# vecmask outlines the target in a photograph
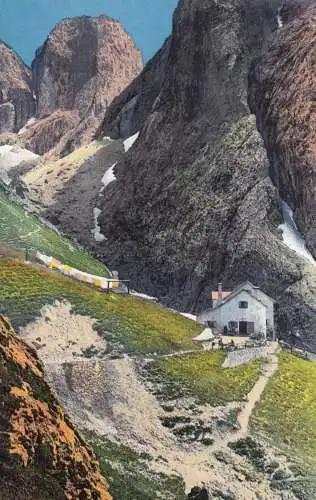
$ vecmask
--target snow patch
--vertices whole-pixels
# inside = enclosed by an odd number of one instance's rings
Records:
[[[281,15],[281,12],[282,6],[278,8],[277,15],[277,21],[278,27],[279,29],[283,27],[284,25]]]
[[[106,240],[106,237],[101,233],[101,229],[98,223],[98,218],[101,213],[101,210],[98,208],[94,208],[93,212],[94,218],[94,228],[92,231],[95,241],[96,241],[99,243],[100,243]]]
[[[295,252],[302,258],[306,261],[312,264],[316,264],[316,263],[313,257],[306,247],[305,239],[301,233],[300,233],[294,220],[293,213],[292,209],[288,206],[286,202],[282,201],[284,223],[278,227],[283,231],[283,241],[289,248]]]
[[[24,126],[24,127],[19,130],[18,135],[22,135],[24,133],[36,122],[36,118],[35,117],[31,117],[33,118],[30,118]],[[36,100],[36,97],[35,98]]]
[[[124,144],[124,151],[127,152],[131,148],[138,138],[140,134],[140,132],[137,132],[137,133],[130,137],[125,140],[123,144]]]
[[[195,315],[193,315],[189,313],[184,313],[180,312],[179,314],[185,317],[194,321],[197,321],[197,316]]]
[[[40,157],[32,152],[28,150],[15,145],[4,145],[0,147],[0,177],[6,184],[10,184],[10,180],[9,173],[10,169],[14,168],[18,166],[23,162],[27,162],[36,160]]]
[[[130,294],[134,296],[148,300],[154,301],[157,302],[159,298],[151,296],[141,293],[140,293],[136,291],[131,291]]]
[[[117,164],[116,162],[113,166],[108,169],[107,170],[104,175],[101,181],[103,185],[100,191],[100,193],[103,193],[104,189],[111,183],[116,180],[116,177],[114,173],[114,170]]]

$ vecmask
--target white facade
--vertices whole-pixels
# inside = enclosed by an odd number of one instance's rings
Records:
[[[205,311],[198,315],[198,321],[223,332],[232,333],[243,335],[262,334],[266,336],[268,331],[274,332],[274,301],[258,288],[249,283],[245,283],[239,287],[227,298],[222,303],[218,304],[213,308]]]
[[[235,291],[240,290],[247,290],[253,296],[260,300],[266,307],[266,311],[267,329],[274,333],[274,300],[266,294],[258,287],[255,286],[251,283],[247,281],[238,287]]]

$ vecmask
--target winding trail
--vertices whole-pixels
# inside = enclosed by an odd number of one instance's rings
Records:
[[[257,402],[259,402],[266,386],[269,380],[276,372],[278,368],[279,362],[277,354],[278,350],[278,343],[273,343],[271,347],[271,351],[269,354],[266,362],[263,366],[261,375],[251,391],[249,392],[248,396],[248,400],[244,408],[239,415],[238,422],[240,426],[240,430],[238,433],[237,439],[246,435],[248,431],[249,421],[255,406]]]
[[[273,377],[277,370],[279,365],[279,361],[278,356],[279,346],[277,342],[272,342],[266,361],[263,365],[261,375],[247,396],[247,401],[244,407],[238,417],[237,422],[239,426],[239,430],[235,433],[229,434],[222,440],[218,443],[222,446],[227,446],[229,441],[232,439],[237,440],[241,438],[246,437],[248,433],[249,423],[251,416],[256,404],[259,402],[269,380],[269,379]]]

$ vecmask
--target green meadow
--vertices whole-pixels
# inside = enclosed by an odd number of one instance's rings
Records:
[[[287,353],[280,353],[280,367],[275,375],[269,382],[260,402],[256,407],[252,417],[251,424],[253,432],[264,432],[275,445],[288,450],[296,456],[312,463],[316,466],[316,364]]]
[[[18,261],[0,257],[0,313],[8,316],[16,328],[26,324],[38,317],[42,306],[53,303],[57,300],[67,300],[72,304],[74,312],[89,316],[97,320],[98,330],[112,345],[125,352],[145,354],[154,352],[161,353],[168,353],[185,349],[199,349],[191,339],[202,331],[202,326],[156,304],[150,303],[127,294],[106,293],[62,275],[33,264],[26,264]]]
[[[6,249],[10,255],[10,249],[18,250],[23,256],[27,252],[29,256],[34,254],[38,251],[49,256],[53,256],[64,263],[90,273],[108,277],[109,273],[105,265],[95,259],[69,239],[62,236],[52,229],[42,224],[37,217],[24,210],[2,186],[0,186],[0,247],[2,247],[2,253],[6,254]]]
[[[226,354],[220,350],[216,352],[202,352],[165,358],[161,358],[148,364],[147,371],[151,378],[154,377],[162,384],[162,397],[172,399],[174,395],[181,396],[194,396],[199,402],[210,404],[214,406],[221,405],[234,401],[241,401],[251,389],[257,380],[259,376],[261,365],[261,361],[257,360],[235,368],[225,369],[222,367]]]

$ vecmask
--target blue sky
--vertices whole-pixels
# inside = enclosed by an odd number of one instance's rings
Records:
[[[178,0],[0,0],[0,38],[13,47],[29,65],[32,61],[36,48],[41,45],[54,25],[63,18],[81,15],[96,15],[105,14],[120,20],[126,29],[133,37],[138,47],[142,50],[146,61],[161,47],[164,40],[171,32],[172,15]]]

